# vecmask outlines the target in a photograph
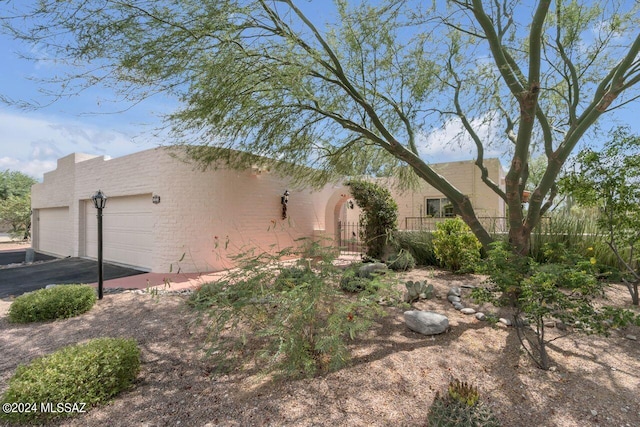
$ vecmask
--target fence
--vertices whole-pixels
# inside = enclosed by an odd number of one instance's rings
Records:
[[[431,217],[405,217],[405,230],[410,231],[435,231],[437,224],[451,218],[441,217],[437,218]],[[504,217],[478,217],[479,221],[485,229],[491,234],[507,234],[509,230],[508,218]],[[551,217],[543,217],[541,220],[541,225],[548,225],[551,221]]]
[[[338,246],[342,252],[348,252],[363,253],[365,250],[365,246],[360,237],[360,224],[357,222],[347,222],[339,221],[337,233],[338,235]]]

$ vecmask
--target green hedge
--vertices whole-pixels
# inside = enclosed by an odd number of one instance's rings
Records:
[[[91,406],[108,401],[120,392],[130,387],[138,374],[140,365],[140,352],[134,339],[100,338],[85,343],[65,347],[51,354],[33,360],[30,364],[19,366],[14,375],[9,381],[9,387],[2,397],[0,403],[4,405],[31,403],[37,404],[28,411],[0,412],[0,419],[12,421],[40,421],[53,418],[73,416],[82,411],[87,411]],[[55,409],[60,404],[68,405],[75,410],[56,413],[44,410],[42,405],[51,404]]]
[[[74,317],[90,310],[96,302],[96,292],[91,286],[85,285],[62,285],[27,293],[15,299],[10,306],[8,314],[10,322],[17,323],[24,323],[45,321],[59,319]]]

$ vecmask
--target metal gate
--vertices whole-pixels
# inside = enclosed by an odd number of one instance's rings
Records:
[[[338,228],[337,232],[338,236],[338,245],[341,252],[346,252],[365,253],[365,246],[360,237],[360,224],[357,222],[348,222],[338,221]]]

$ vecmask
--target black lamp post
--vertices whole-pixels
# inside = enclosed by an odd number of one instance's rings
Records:
[[[98,243],[98,298],[101,299],[103,298],[103,237],[102,230],[103,232],[102,221],[102,211],[106,204],[107,198],[105,194],[101,190],[97,190],[99,191],[93,195],[92,198],[94,205],[97,210]]]

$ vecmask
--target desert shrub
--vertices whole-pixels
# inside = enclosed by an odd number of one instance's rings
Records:
[[[421,266],[432,265],[436,266],[440,264],[434,252],[432,241],[432,233],[424,231],[399,231],[394,234],[394,243],[397,248],[406,250],[414,257],[416,264]]]
[[[436,229],[433,234],[433,243],[434,253],[443,266],[457,273],[473,272],[477,263],[480,259],[480,254],[481,244],[468,226],[459,218],[449,219],[437,224]]]
[[[415,259],[409,251],[402,249],[396,255],[391,257],[387,263],[389,268],[395,271],[407,271],[412,269],[415,267],[416,263]]]
[[[325,252],[313,258],[302,258],[294,268],[281,266],[276,262],[282,254],[293,252],[290,248],[275,254],[262,253],[257,255],[247,253],[237,256],[234,263],[239,267],[222,280],[205,285],[189,299],[190,304],[202,313],[202,319],[211,330],[210,353],[220,368],[229,368],[230,364],[246,362],[242,355],[256,355],[258,364],[265,371],[271,371],[291,377],[314,375],[318,372],[335,370],[345,365],[349,361],[348,341],[369,328],[374,318],[385,314],[378,303],[379,295],[369,292],[361,292],[356,295],[345,295],[338,286],[344,273],[331,263],[333,250],[315,247],[314,253]]]
[[[52,403],[55,407],[58,403],[77,404],[78,408],[86,411],[92,406],[109,401],[120,392],[130,387],[133,383],[139,371],[140,361],[140,352],[134,339],[100,338],[83,343],[65,347],[51,354],[36,359],[27,365],[20,365],[9,382],[9,387],[0,399],[2,404],[37,402],[38,406],[37,410],[29,412],[0,413],[0,417],[13,421],[41,421],[49,418],[71,416],[78,412],[62,412],[54,413],[41,410],[40,404]]]
[[[340,280],[340,288],[346,292],[355,293],[366,291],[374,294],[377,290],[379,282],[373,278],[360,277],[358,273],[361,263],[356,263],[345,269]]]
[[[382,259],[385,253],[385,249],[392,237],[394,232],[397,228],[397,216],[398,208],[396,203],[388,190],[374,183],[363,181],[356,180],[348,182],[354,199],[363,212],[360,222],[362,231],[362,237],[367,247],[367,255],[375,259]]]
[[[438,391],[433,403],[428,412],[427,418],[428,426],[439,427],[499,427],[500,423],[489,407],[484,405],[480,400],[477,388],[464,382],[458,380],[454,380],[450,382],[446,395],[441,395]]]
[[[496,305],[510,306],[515,309],[514,322],[519,339],[524,349],[537,365],[543,369],[549,369],[550,362],[546,349],[548,341],[545,334],[545,323],[550,320],[558,320],[576,331],[605,334],[612,328],[639,321],[632,312],[605,306],[600,308],[594,304],[594,299],[603,295],[604,284],[597,280],[592,267],[595,260],[577,255],[559,244],[545,245],[545,251],[548,262],[544,264],[538,264],[531,258],[518,255],[505,243],[494,243],[485,262],[485,268],[489,275],[489,287],[483,287],[472,290],[472,297],[479,302],[490,302]]]
[[[85,285],[61,285],[47,289],[43,289],[27,293],[15,299],[10,306],[8,314],[10,322],[19,323],[27,323],[74,317],[90,310],[93,306],[96,300],[96,295],[95,291],[91,286]]]

